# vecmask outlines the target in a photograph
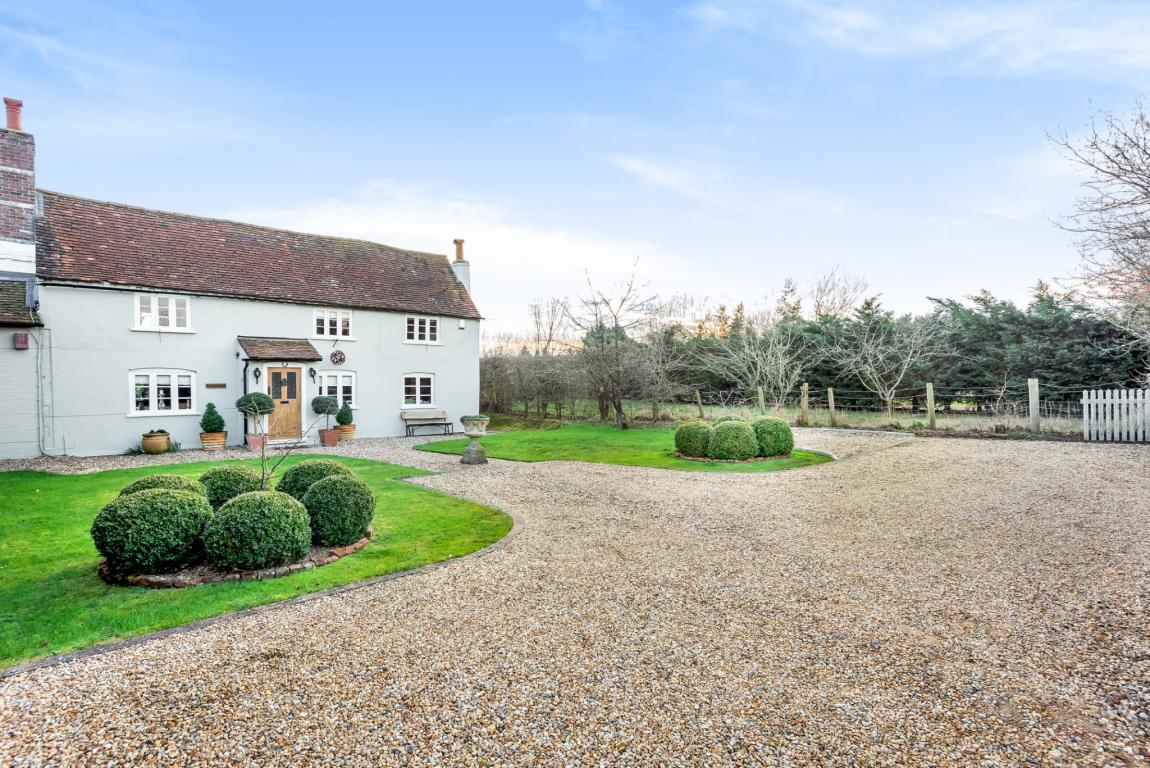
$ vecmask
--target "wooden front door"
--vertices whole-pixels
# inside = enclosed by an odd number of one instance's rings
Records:
[[[275,411],[269,416],[268,435],[269,440],[281,440],[298,439],[302,436],[301,429],[302,424],[301,403],[301,368],[269,368],[267,372],[269,389],[268,393],[275,404]]]

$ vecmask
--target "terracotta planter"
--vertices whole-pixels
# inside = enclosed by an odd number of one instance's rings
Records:
[[[246,435],[247,446],[252,450],[257,451],[261,450],[267,441],[267,436],[262,434],[254,434],[250,433]]]
[[[170,448],[170,435],[165,432],[160,434],[146,434],[142,436],[141,444],[141,448],[144,453],[152,455],[162,454],[168,452]]]
[[[340,442],[345,442],[353,440],[355,436],[355,431],[356,427],[353,423],[348,425],[340,425],[338,428],[340,436]]]
[[[325,447],[332,447],[338,444],[340,437],[340,430],[337,428],[332,428],[328,429],[319,429],[320,444]]]
[[[225,448],[227,432],[205,432],[200,434],[202,448],[206,451],[220,451]]]

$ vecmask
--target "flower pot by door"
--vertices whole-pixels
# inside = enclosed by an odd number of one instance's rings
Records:
[[[327,447],[332,447],[338,444],[340,437],[340,430],[337,428],[332,428],[328,429],[320,429],[319,433],[321,445]]]
[[[261,450],[267,441],[267,436],[263,434],[254,434],[250,433],[246,435],[247,446],[252,450],[257,451]]]
[[[146,434],[142,436],[141,444],[141,448],[144,453],[154,455],[166,453],[170,447],[170,436],[165,433],[160,434]]]
[[[347,425],[340,425],[338,429],[340,434],[340,442],[345,442],[353,440],[355,435],[355,424],[349,424]]]
[[[225,447],[227,432],[206,432],[200,434],[201,442],[202,446],[205,451],[220,451]]]

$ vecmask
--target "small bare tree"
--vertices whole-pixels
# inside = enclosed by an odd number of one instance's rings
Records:
[[[652,420],[658,420],[660,404],[670,401],[690,390],[682,381],[683,374],[691,369],[691,353],[681,339],[684,333],[681,318],[683,303],[679,298],[654,308],[647,316],[645,324],[645,335],[639,348],[639,352],[642,369],[639,385],[639,394],[651,404]]]
[[[803,378],[815,360],[814,350],[811,344],[794,323],[761,318],[758,323],[750,326],[740,333],[733,333],[721,340],[717,346],[701,351],[698,363],[704,370],[732,381],[748,391],[763,387],[765,396],[777,412],[785,404],[786,398]]]
[[[864,297],[868,288],[867,282],[861,277],[839,273],[837,267],[818,279],[809,290],[808,296],[813,314],[813,319],[817,321],[827,317],[844,318],[851,313]]]
[[[604,290],[596,288],[588,275],[587,282],[587,293],[577,299],[577,307],[568,310],[569,321],[583,334],[582,359],[600,405],[600,415],[605,419],[612,410],[617,425],[621,430],[629,427],[622,402],[628,392],[634,389],[641,363],[636,344],[631,336],[645,321],[647,316],[657,304],[656,297],[645,293],[633,274],[628,280],[615,288]]]
[[[894,404],[899,386],[914,368],[940,352],[941,327],[933,317],[916,318],[908,316],[896,319],[884,312],[870,311],[843,326],[821,349],[825,358],[838,365],[844,373],[857,379],[865,389],[881,399],[888,415],[893,417]]]

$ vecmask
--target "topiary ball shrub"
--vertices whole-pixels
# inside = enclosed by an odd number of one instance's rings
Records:
[[[745,420],[738,416],[730,415],[726,415],[718,418],[713,421],[714,426],[715,425],[734,421],[739,422],[744,422]]]
[[[309,515],[312,534],[312,542],[317,545],[337,547],[352,544],[365,536],[373,516],[375,502],[373,493],[363,482],[354,477],[343,475],[332,475],[315,482],[304,496],[303,503]]]
[[[212,515],[212,510],[202,492],[153,488],[120,496],[104,507],[97,515],[91,527],[91,534],[97,550],[104,556],[110,569],[119,574],[155,574],[172,572],[200,560],[202,556],[200,537]]]
[[[790,453],[794,447],[794,440],[793,433],[790,427],[785,421],[775,418],[763,418],[753,422],[752,427],[759,446],[758,456],[782,456]]]
[[[713,430],[711,425],[701,420],[692,420],[684,423],[675,430],[675,445],[677,452],[684,456],[691,457],[706,457],[711,436]]]
[[[707,456],[712,459],[735,460],[742,460],[754,458],[758,454],[759,446],[751,425],[742,421],[727,421],[715,426],[709,442]]]
[[[255,470],[241,466],[220,466],[209,470],[200,477],[199,481],[204,487],[209,502],[213,509],[218,509],[231,499],[245,493],[261,490],[261,476]]]
[[[217,567],[250,570],[276,566],[298,561],[308,554],[311,542],[311,531],[307,512],[302,503],[288,495],[275,491],[254,491],[237,496],[223,505],[210,520],[203,533],[203,542],[208,562]]]
[[[157,474],[140,478],[121,489],[120,495],[125,496],[145,490],[160,488],[174,490],[181,490],[204,495],[206,490],[199,481],[175,474]]]
[[[337,474],[349,476],[353,474],[347,467],[336,461],[329,459],[313,459],[303,461],[287,470],[277,484],[276,489],[281,492],[288,494],[301,501],[312,484],[323,478]]]

